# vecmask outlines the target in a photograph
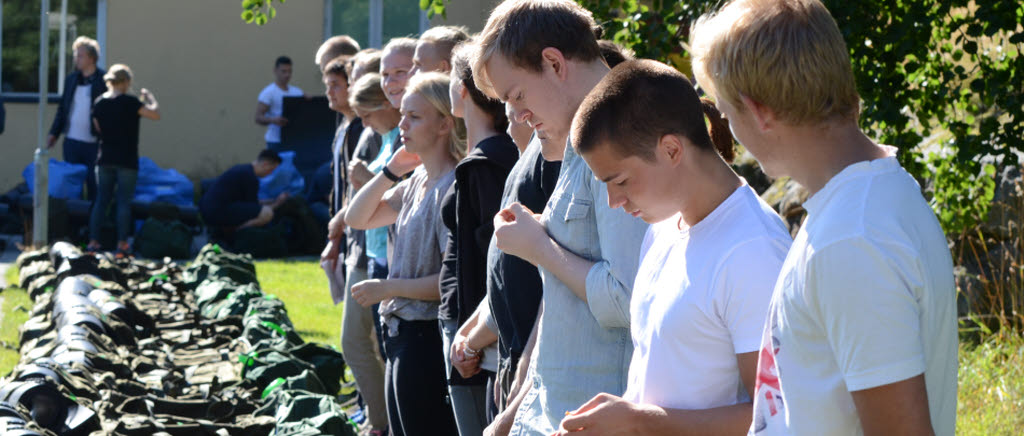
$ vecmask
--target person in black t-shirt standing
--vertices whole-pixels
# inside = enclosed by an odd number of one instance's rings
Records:
[[[99,150],[96,169],[97,195],[92,209],[89,226],[90,240],[87,249],[93,251],[100,249],[99,237],[101,225],[116,191],[117,254],[121,256],[130,254],[130,247],[127,241],[131,220],[130,204],[134,195],[138,170],[140,117],[159,120],[158,103],[146,89],[142,89],[139,98],[129,94],[132,77],[131,69],[122,64],[114,64],[103,77],[109,90],[97,98],[93,106],[92,121],[99,138]]]

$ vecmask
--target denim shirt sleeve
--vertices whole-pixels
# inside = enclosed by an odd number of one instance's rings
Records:
[[[640,250],[648,225],[641,220],[631,216],[620,209],[608,208],[606,184],[590,176],[590,182],[601,255],[599,261],[593,265],[586,277],[587,301],[591,311],[601,326],[605,328],[630,328],[630,303],[632,288],[638,268]]]

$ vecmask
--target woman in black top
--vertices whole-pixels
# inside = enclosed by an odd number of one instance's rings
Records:
[[[158,103],[146,89],[141,89],[140,98],[129,94],[132,77],[131,69],[122,64],[114,64],[104,76],[109,91],[97,98],[93,108],[93,122],[99,137],[99,151],[96,169],[98,192],[92,209],[89,226],[90,241],[87,247],[89,251],[100,250],[100,229],[116,189],[117,252],[119,256],[128,255],[131,250],[127,240],[131,221],[130,206],[134,194],[138,169],[139,117],[159,120]]]
[[[497,367],[497,352],[494,346],[485,351],[498,337],[484,326],[486,316],[477,315],[478,307],[486,308],[486,263],[488,246],[493,232],[493,217],[498,212],[506,178],[519,156],[514,142],[505,132],[508,124],[503,103],[486,96],[475,87],[468,57],[473,46],[464,44],[453,49],[450,91],[454,115],[463,118],[467,127],[468,154],[455,168],[456,179],[442,203],[442,219],[451,232],[440,275],[441,297],[439,317],[446,344],[445,356],[449,358],[449,388],[453,405],[462,434],[480,434],[497,409],[485,385],[492,380]],[[483,356],[490,364],[481,365]],[[474,376],[482,367],[486,370]],[[468,335],[474,329],[478,334]],[[464,429],[463,425],[476,428]]]

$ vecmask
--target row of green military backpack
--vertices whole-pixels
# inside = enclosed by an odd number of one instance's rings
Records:
[[[345,368],[341,355],[333,349],[301,341],[281,301],[260,291],[251,258],[228,253],[213,245],[204,247],[193,263],[185,270],[175,263],[118,259],[105,255],[86,255],[68,244],[58,243],[49,249],[23,253],[18,260],[20,286],[27,290],[35,303],[21,332],[19,365],[0,382],[0,435],[142,435],[161,434],[178,435],[273,434],[278,435],[355,434],[336,397]]]

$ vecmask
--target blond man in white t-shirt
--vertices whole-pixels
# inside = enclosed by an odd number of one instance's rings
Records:
[[[858,128],[859,104],[847,48],[833,18],[819,0],[736,0],[698,22],[692,32],[691,51],[695,76],[728,118],[734,135],[758,160],[766,174],[773,177],[789,176],[811,193],[804,206],[808,213],[784,264],[773,295],[762,342],[750,435],[788,434],[840,435],[851,434],[954,434],[957,408],[957,353],[956,304],[951,258],[942,229],[915,181],[897,162],[894,148],[876,144]]]
[[[585,99],[573,120],[573,143],[596,177],[607,185],[609,207],[621,209],[651,224],[643,240],[639,265],[630,302],[630,332],[634,346],[626,389],[621,399],[609,392],[598,395],[562,420],[560,434],[742,434],[749,426],[760,337],[773,285],[792,241],[780,217],[728,166],[734,154],[729,128],[711,101],[701,101],[687,78],[672,67],[650,60],[625,61],[610,72]]]

